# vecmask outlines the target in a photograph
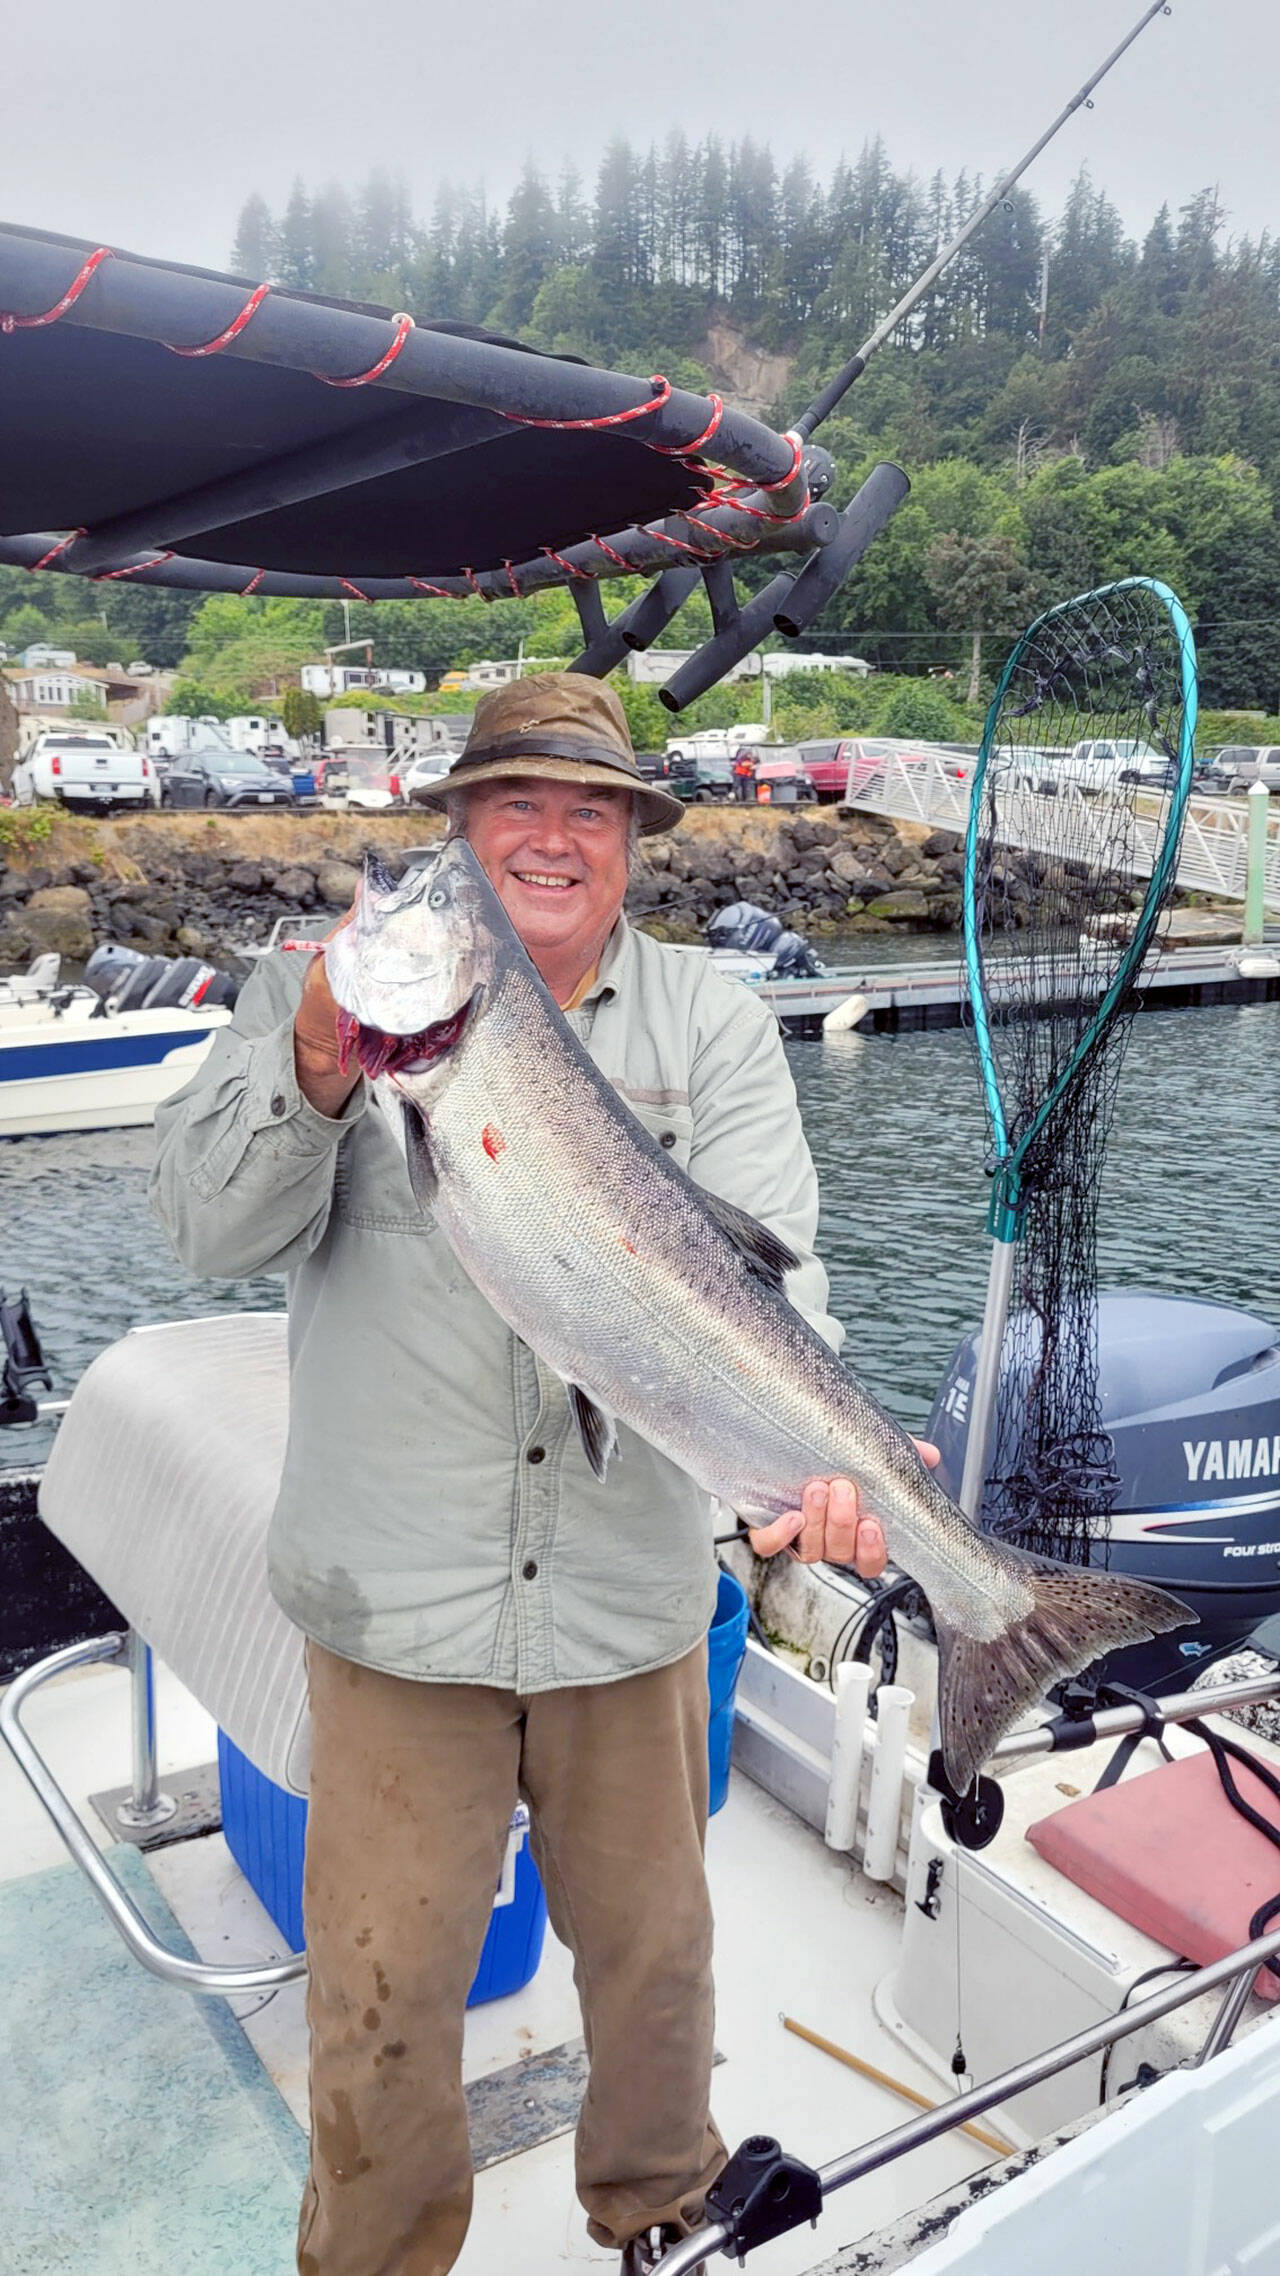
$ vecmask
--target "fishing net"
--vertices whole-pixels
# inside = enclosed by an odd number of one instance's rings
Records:
[[[1096,1241],[1099,1189],[1127,1042],[1139,1003],[1139,980],[1174,885],[1178,839],[1189,781],[1195,707],[1194,655],[1189,627],[1172,594],[1144,580],[1131,580],[1054,608],[1025,634],[1008,662],[989,715],[974,787],[966,859],[966,952],[971,1016],[992,1132],[993,1232],[1018,1244],[980,1517],[985,1529],[1071,1563],[1102,1556],[1119,1481],[1099,1399]]]

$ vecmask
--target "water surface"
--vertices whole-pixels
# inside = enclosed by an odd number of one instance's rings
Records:
[[[987,1270],[985,1132],[969,1039],[959,1030],[788,1043],[787,1049],[824,1195],[820,1244],[832,1278],[833,1308],[848,1326],[852,1356],[871,1388],[907,1422],[922,1420],[956,1339],[980,1314]],[[1103,1283],[1211,1297],[1280,1318],[1280,1199],[1276,1134],[1280,1095],[1280,1005],[1146,1013],[1135,1023],[1101,1201],[1100,1261]],[[173,1260],[145,1199],[153,1133],[141,1130],[0,1141],[0,1287],[25,1285],[61,1392],[68,1391],[95,1353],[136,1323],[283,1304],[283,1281],[266,1276],[230,1283],[195,1279]],[[0,1464],[22,1462],[44,1450],[44,1434],[13,1431],[0,1442]]]

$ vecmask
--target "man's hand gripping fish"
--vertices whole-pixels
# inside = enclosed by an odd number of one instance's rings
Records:
[[[1192,1620],[1189,1610],[1156,1587],[1031,1556],[979,1534],[927,1471],[908,1436],[788,1303],[783,1280],[797,1260],[764,1226],[694,1184],[633,1116],[598,1070],[549,995],[469,847],[457,840],[396,883],[371,863],[353,918],[326,944],[326,968],[344,1044],[402,1117],[411,1185],[475,1284],[518,1336],[566,1381],[587,1461],[603,1479],[623,1421],[753,1524],[798,1506],[807,1479],[848,1475],[883,1524],[891,1557],[927,1594],[938,1636],[941,1751],[954,1789],[965,1791],[1000,1737],[1056,1681],[1110,1650]]]

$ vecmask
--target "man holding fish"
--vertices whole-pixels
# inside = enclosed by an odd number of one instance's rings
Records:
[[[270,1542],[273,1589],[307,1637],[314,1742],[306,1886],[313,2140],[299,2239],[299,2276],[446,2276],[467,2233],[472,2180],[460,2075],[462,2024],[518,1792],[527,1800],[553,1927],[573,1952],[592,2071],[577,2133],[577,2183],[592,2236],[640,2276],[668,2238],[693,2228],[725,2151],[708,2113],[712,2052],[711,1919],[702,1861],[707,1795],[705,1637],[716,1597],[709,1491],[744,1515],[757,1550],[884,1569],[886,1540],[845,1474],[855,1469],[900,1558],[927,1589],[939,1631],[942,1746],[959,1785],[1029,1697],[1112,1639],[1172,1624],[1181,1609],[1138,1585],[1052,1570],[976,1536],[929,1477],[917,1449],[831,1356],[840,1341],[815,1253],[817,1187],[773,1016],[736,982],[629,929],[621,911],[634,836],[672,828],[683,809],[638,774],[618,698],[588,677],[525,679],[486,698],[442,793],[452,842],[397,882],[375,870],[322,957],[271,959],[255,976],[196,1079],[158,1114],[157,1205],[184,1262],[204,1273],[290,1272],[291,1430]]]

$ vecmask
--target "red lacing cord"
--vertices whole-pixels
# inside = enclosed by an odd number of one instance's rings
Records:
[[[664,455],[693,456],[699,453],[714,436],[722,421],[725,405],[719,394],[712,392],[708,399],[712,405],[712,415],[703,432],[691,443],[674,446],[650,443],[646,446]]]
[[[383,356],[364,372],[345,378],[331,378],[319,372],[313,375],[329,386],[341,389],[354,389],[373,383],[387,370],[400,354],[410,333],[415,327],[411,315],[401,312],[392,319],[397,328],[395,337]]]
[[[452,599],[464,597],[449,590],[414,576],[410,576],[407,581],[421,592],[430,597],[436,597]]]
[[[262,283],[257,286],[239,313],[221,333],[203,344],[184,347],[164,342],[171,353],[183,358],[201,358],[214,355],[222,351],[243,331],[271,290],[270,284]]]
[[[371,606],[369,595],[351,580],[340,574],[338,581],[344,589],[352,598]]]
[[[569,578],[578,581],[594,581],[590,571],[576,564],[570,562],[550,546],[541,546],[540,551],[562,569]]]
[[[36,563],[28,565],[29,573],[34,574],[48,567],[60,553],[87,534],[86,527],[79,527],[58,540]]]
[[[8,311],[0,312],[0,333],[10,334],[17,330],[40,328],[56,322],[73,306],[100,265],[112,256],[112,248],[99,246],[88,257],[61,298],[43,313],[31,316],[22,316]]]
[[[636,573],[634,564],[621,555],[596,533],[592,533],[591,540],[602,553],[621,570],[629,574]]]
[[[242,597],[248,597],[254,593],[262,580],[265,573],[264,569],[258,568],[255,572],[248,583],[242,590]]]
[[[127,578],[163,564],[173,559],[174,555],[171,550],[162,552],[142,563],[130,564],[112,571],[97,573],[90,581],[109,582]]]
[[[670,382],[662,374],[652,374],[649,381],[655,392],[651,400],[612,414],[568,419],[540,418],[503,411],[497,414],[510,422],[536,429],[559,431],[594,431],[617,427],[657,412],[670,400],[673,391]]]

